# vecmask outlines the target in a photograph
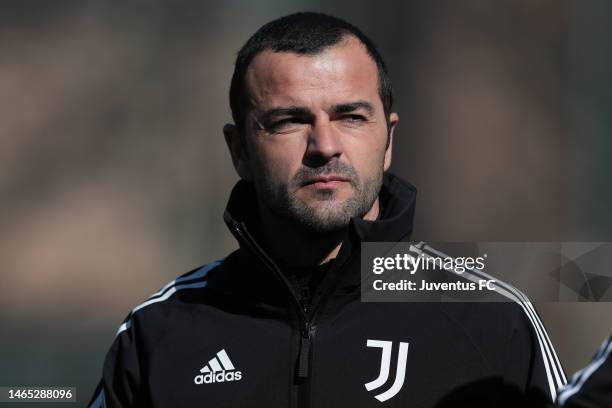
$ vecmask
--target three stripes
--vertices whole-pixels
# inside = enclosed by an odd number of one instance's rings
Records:
[[[182,276],[172,281],[151,296],[143,303],[133,309],[124,323],[119,328],[116,334],[117,335],[131,327],[132,320],[131,318],[134,313],[143,308],[152,304],[166,300],[172,296],[175,292],[186,289],[204,288],[207,284],[205,278],[209,271],[221,264],[224,260],[217,260],[198,269]]]
[[[212,372],[214,373],[222,371],[226,371],[235,370],[235,368],[228,356],[224,348],[217,353],[215,357],[208,361],[207,365],[203,367],[200,371],[202,373],[207,373]]]
[[[592,361],[586,367],[574,374],[571,380],[559,393],[557,401],[558,406],[562,408],[568,399],[580,391],[585,382],[605,363],[612,353],[612,337],[609,337],[600,347]]]
[[[528,298],[522,292],[510,285],[498,280],[487,274],[476,269],[466,269],[465,273],[459,274],[470,281],[477,282],[482,279],[495,281],[496,292],[515,302],[522,308],[533,327],[537,338],[545,369],[550,392],[553,402],[557,395],[557,390],[566,384],[567,380],[549,337],[540,319]],[[422,243],[422,250],[415,246],[415,252],[421,253],[426,257],[440,257],[445,258],[449,256],[423,243]]]

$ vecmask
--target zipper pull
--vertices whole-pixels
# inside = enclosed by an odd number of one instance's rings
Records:
[[[302,307],[303,313],[307,316],[310,310],[310,291],[308,287],[309,286],[302,286],[300,289],[300,303]]]
[[[298,378],[307,378],[309,375],[310,350],[315,331],[316,326],[306,323],[302,331],[302,334],[298,359]]]

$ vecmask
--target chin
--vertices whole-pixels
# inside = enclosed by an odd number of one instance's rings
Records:
[[[306,230],[314,234],[330,234],[338,232],[345,230],[348,226],[350,220],[324,220],[321,219],[317,220],[307,220],[310,222],[302,222],[301,224],[304,228]]]
[[[309,220],[309,223],[321,230],[334,231],[342,229],[347,227],[353,215],[341,204],[345,203],[338,203],[330,212],[330,208],[314,210]]]

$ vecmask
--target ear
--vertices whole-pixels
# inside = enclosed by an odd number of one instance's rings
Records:
[[[240,134],[240,133],[234,124],[225,124],[223,128],[224,137],[230,152],[234,168],[240,177],[245,180],[251,180],[251,174],[248,161],[246,146],[243,145],[244,138]]]
[[[389,117],[388,144],[385,152],[384,161],[384,171],[388,170],[391,164],[392,156],[392,152],[394,132],[399,120],[399,117],[397,113],[391,113]]]

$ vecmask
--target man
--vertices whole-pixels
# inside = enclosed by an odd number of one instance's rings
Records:
[[[555,406],[559,408],[599,408],[612,407],[612,336],[610,336],[600,347],[590,363],[584,368],[576,373],[568,384],[560,390]]]
[[[360,244],[367,241],[397,242],[410,240],[416,188],[388,172],[398,115],[392,111],[392,91],[384,62],[370,41],[355,27],[337,18],[315,13],[297,13],[266,24],[249,39],[238,54],[229,96],[234,122],[223,129],[235,168],[241,179],[231,193],[224,219],[241,248],[222,259],[180,276],[133,310],[123,323],[105,361],[102,380],[92,399],[91,407],[250,407],[331,407],[408,406],[412,407],[479,406],[541,406],[551,403],[564,376],[536,312],[517,294],[509,294],[514,303],[485,304],[467,303],[360,303]]]

